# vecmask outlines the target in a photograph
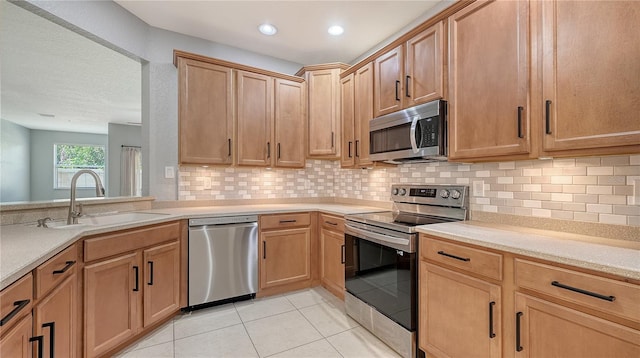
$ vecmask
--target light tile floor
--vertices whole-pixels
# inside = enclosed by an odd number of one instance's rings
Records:
[[[182,358],[209,357],[239,358],[252,357],[317,357],[321,358],[340,357],[350,358],[399,357],[395,352],[345,314],[343,302],[321,287],[265,298],[228,304],[200,310],[178,316],[124,351],[116,357],[123,358],[169,357]]]

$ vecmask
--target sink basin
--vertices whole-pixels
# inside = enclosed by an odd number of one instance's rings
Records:
[[[76,229],[86,227],[90,227],[112,225],[125,224],[134,222],[154,219],[163,217],[170,214],[158,213],[134,212],[127,212],[123,213],[108,214],[89,216],[89,215],[78,218],[78,224],[73,224],[69,225],[64,221],[55,221],[47,222],[47,227],[57,229]]]
[[[107,215],[85,216],[78,218],[78,224],[86,225],[91,226],[99,226],[117,224],[122,224],[139,221],[154,219],[163,217],[169,214],[154,213],[138,212],[128,212],[124,213],[120,213]]]

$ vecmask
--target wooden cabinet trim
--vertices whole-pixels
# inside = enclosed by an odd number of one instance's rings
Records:
[[[50,329],[55,329],[55,335],[54,348],[55,354],[49,351],[49,344],[44,345],[44,356],[66,357],[71,358],[76,357],[79,337],[78,322],[78,315],[81,315],[78,303],[78,279],[75,272],[70,276],[67,275],[63,281],[57,284],[53,291],[44,298],[39,301],[34,311],[34,325],[35,335],[45,335],[45,342],[48,342],[51,333]],[[46,328],[42,325],[48,323],[53,323],[52,328]]]
[[[339,216],[322,213],[319,214],[320,226],[324,229],[332,231],[344,233],[345,227],[345,222],[344,218]]]
[[[205,56],[174,49],[173,58],[173,64],[177,67],[179,58],[191,59],[198,61],[231,68],[237,70],[245,71],[277,78],[279,78],[296,82],[304,82],[304,78],[289,75],[277,72],[240,64],[215,58]]]
[[[33,277],[31,272],[30,272],[0,292],[0,318],[5,318],[13,312],[15,312],[12,318],[11,318],[2,326],[0,326],[0,336],[1,336],[22,317],[30,313],[33,303]],[[28,300],[30,302],[20,305],[14,305],[15,302]]]
[[[88,262],[132,251],[151,246],[172,240],[178,240],[180,237],[180,226],[179,222],[174,222],[170,223],[162,224],[133,229],[129,231],[121,232],[90,238],[84,241],[84,261]]]
[[[265,230],[282,229],[298,227],[308,227],[311,223],[311,215],[308,211],[304,213],[276,214],[272,214],[260,215],[260,229],[261,231]]]
[[[74,244],[66,249],[35,269],[35,275],[36,283],[35,296],[38,298],[42,298],[51,289],[63,281],[68,277],[75,274],[79,262],[77,245]]]
[[[426,236],[421,236],[420,247],[420,258],[435,262],[456,268],[470,273],[479,275],[496,280],[501,281],[503,276],[503,255],[450,242],[447,242]]]
[[[172,243],[156,246],[143,251],[143,271],[144,273],[141,285],[143,286],[143,327],[146,328],[153,325],[163,319],[178,311],[180,307],[180,247],[178,242],[172,242]]]

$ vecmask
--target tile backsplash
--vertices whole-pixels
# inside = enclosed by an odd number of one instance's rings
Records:
[[[640,155],[592,157],[466,164],[445,162],[408,164],[380,169],[340,169],[339,162],[308,160],[304,170],[278,169],[181,167],[179,175],[179,200],[280,199],[286,198],[335,197],[369,200],[388,201],[390,184],[397,183],[436,184],[459,184],[473,186],[483,182],[484,196],[471,194],[471,211],[478,211],[621,225],[640,226],[640,203],[634,203],[634,182],[640,185]],[[209,180],[212,189],[204,189]]]

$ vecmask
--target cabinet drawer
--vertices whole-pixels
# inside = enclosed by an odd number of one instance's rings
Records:
[[[498,280],[502,280],[502,255],[452,243],[446,242],[425,236],[421,236],[420,247],[421,258],[426,259],[461,269],[470,273],[478,274],[486,277]]]
[[[524,260],[515,259],[515,278],[517,287],[545,294],[624,318],[630,319],[636,322],[640,322],[640,286],[570,270]]]
[[[2,324],[0,327],[0,336],[8,329],[17,322],[20,321],[20,318],[31,312],[31,308],[33,299],[33,278],[31,272],[0,292],[0,319],[2,320]]]
[[[321,227],[326,229],[340,232],[344,232],[344,219],[340,217],[322,213],[319,215]]]
[[[39,298],[43,297],[49,290],[63,281],[69,276],[76,272],[76,266],[78,258],[77,247],[75,244],[69,247],[37,268],[36,271],[36,297]]]
[[[92,238],[84,241],[84,261],[86,262],[109,257],[115,255],[137,250],[143,248],[169,241],[176,240],[180,237],[180,226],[178,222],[137,229],[119,233]]]
[[[264,215],[260,216],[260,226],[261,230],[275,229],[297,227],[305,227],[310,225],[310,213],[292,213],[290,214],[286,214]]]

